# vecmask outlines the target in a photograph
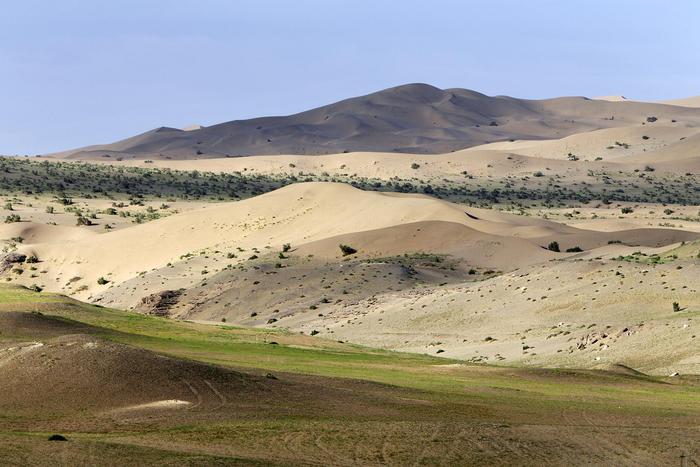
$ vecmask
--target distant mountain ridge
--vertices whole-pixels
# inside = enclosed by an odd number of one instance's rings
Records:
[[[115,143],[91,146],[50,155],[54,157],[74,159],[130,158],[143,159],[187,159],[286,154],[314,155],[362,151],[431,154],[449,152],[491,142],[515,139],[551,139],[597,129],[639,124],[653,115],[659,122],[675,120],[691,126],[700,125],[700,109],[630,101],[614,102],[577,97],[565,97],[542,100],[530,100],[501,96],[491,97],[471,90],[455,88],[443,90],[426,84],[407,84],[352,98],[292,115],[237,120],[186,131],[174,128],[162,127]]]

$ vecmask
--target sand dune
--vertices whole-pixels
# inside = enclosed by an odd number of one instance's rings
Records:
[[[401,255],[409,253],[445,254],[455,258],[468,260],[471,265],[509,270],[524,264],[545,261],[552,258],[556,255],[531,242],[519,238],[490,235],[458,223],[439,221],[427,221],[400,225],[380,229],[340,235],[301,245],[295,253],[301,255],[312,254],[316,257],[331,259],[342,259],[338,244],[347,244],[359,248],[358,256],[364,258]]]
[[[26,235],[27,239],[18,249],[41,260],[42,276],[22,275],[15,280],[28,285],[37,283],[48,290],[74,293],[76,297],[89,298],[121,283],[158,271],[162,279],[139,285],[130,295],[134,300],[160,289],[167,282],[170,287],[190,287],[204,278],[198,271],[218,270],[227,265],[239,263],[255,253],[259,255],[269,249],[276,252],[285,242],[297,246],[325,240],[316,245],[320,252],[333,250],[333,244],[341,240],[361,242],[377,254],[395,254],[418,248],[425,241],[423,248],[434,247],[476,256],[487,262],[505,267],[510,258],[511,265],[541,261],[548,256],[539,251],[552,239],[558,239],[568,246],[569,239],[588,247],[600,246],[615,237],[614,233],[582,230],[547,220],[452,204],[429,196],[363,191],[344,184],[324,183],[299,183],[244,201],[217,204],[101,235],[76,235],[73,228],[16,224],[14,233]],[[642,234],[628,233],[620,234],[639,243],[650,237],[653,244],[691,239],[697,234],[670,233],[664,229],[660,234],[649,231]],[[422,233],[420,241],[412,239],[407,224],[429,221],[449,223]],[[443,243],[436,242],[440,237],[451,238]],[[103,278],[108,282],[98,285],[98,278]],[[237,253],[228,259],[228,253]]]
[[[47,242],[56,243],[70,242],[88,239],[98,235],[95,231],[73,226],[42,224],[31,222],[20,222],[22,223],[0,224],[0,239],[8,239],[21,237],[25,243],[43,243]]]
[[[146,271],[180,261],[182,255],[197,254],[203,249],[231,251],[238,247],[246,248],[273,246],[278,249],[282,243],[302,244],[332,236],[420,221],[437,220],[460,223],[488,233],[525,236],[572,229],[555,223],[473,209],[471,218],[458,206],[426,196],[365,192],[343,184],[321,183],[295,184],[246,201],[219,204],[162,219],[104,235],[89,236],[79,241],[66,242],[64,237],[42,243],[23,243],[21,250],[39,256],[48,272],[43,278],[48,288],[54,289],[74,277],[86,278],[87,292],[96,288],[95,281],[102,276],[113,282],[121,282]]]
[[[598,157],[604,160],[623,161],[628,161],[631,157],[653,152],[665,151],[686,140],[700,135],[700,128],[694,127],[646,124],[627,127],[613,128],[575,134],[558,140],[500,142],[472,148],[468,150],[490,150],[505,151],[538,158],[550,158],[566,160],[573,156],[583,159],[593,160]],[[649,153],[649,158],[655,157]]]
[[[677,106],[687,107],[691,107],[695,108],[700,107],[700,96],[694,96],[692,97],[660,101],[660,103]]]
[[[491,97],[465,89],[440,89],[424,84],[411,84],[387,89],[286,117],[270,117],[233,121],[190,131],[163,127],[111,144],[92,146],[54,154],[53,157],[80,159],[197,159],[270,154],[304,154],[313,155],[363,151],[434,154],[448,152],[495,141],[552,139],[593,130],[640,124],[652,116],[663,124],[675,120],[682,124],[696,126],[700,124],[700,109],[651,103],[606,101],[576,97],[566,97],[543,100],[527,100],[501,96]]]
[[[591,99],[598,100],[612,102],[623,102],[628,100],[625,96],[621,95],[610,95],[606,96],[600,96],[594,97]]]

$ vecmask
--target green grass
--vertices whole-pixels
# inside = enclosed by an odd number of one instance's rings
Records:
[[[376,396],[388,406],[387,412],[366,413],[340,401],[324,410],[312,404],[276,404],[236,408],[236,416],[219,417],[219,413],[175,419],[149,419],[149,423],[123,423],[110,429],[93,429],[88,425],[66,425],[58,431],[68,437],[69,443],[47,443],[47,425],[36,425],[33,414],[30,421],[0,415],[0,458],[12,459],[16,465],[43,464],[47,458],[60,458],[65,464],[148,465],[314,464],[387,463],[386,458],[401,466],[421,460],[421,464],[538,464],[543,452],[557,464],[578,464],[596,454],[596,459],[609,461],[605,445],[595,454],[590,450],[597,437],[626,441],[631,429],[639,439],[634,446],[691,446],[696,438],[700,409],[700,384],[685,380],[664,380],[651,377],[598,371],[522,368],[471,365],[432,356],[379,350],[284,331],[176,321],[90,305],[58,295],[34,292],[17,286],[0,285],[0,313],[15,311],[41,314],[46,318],[92,326],[86,332],[110,340],[181,358],[220,365],[258,375],[270,372],[290,384],[307,383],[303,388],[331,386],[351,396],[356,390],[363,394],[362,400],[372,404]],[[519,446],[537,446],[537,456],[523,460]],[[518,448],[514,452],[502,451],[503,438]],[[346,379],[371,381],[382,385],[359,385]],[[467,438],[478,439],[478,450],[462,441]],[[18,337],[4,334],[0,328],[0,340]]]
[[[524,414],[580,407],[591,410],[676,417],[692,412],[700,414],[700,387],[662,383],[651,377],[640,378],[596,371],[550,370],[467,365],[458,361],[424,355],[380,350],[276,330],[208,325],[166,319],[85,304],[58,295],[34,292],[20,287],[1,285],[0,290],[0,311],[34,311],[42,314],[93,326],[95,334],[107,339],[152,350],[163,354],[260,373],[271,371],[365,380],[422,391],[431,399],[488,405],[497,400],[504,406]]]

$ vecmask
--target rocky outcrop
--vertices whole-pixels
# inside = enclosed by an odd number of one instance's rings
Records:
[[[0,273],[3,273],[10,269],[14,267],[15,264],[22,263],[27,259],[27,255],[15,252],[11,252],[3,256],[0,260]]]
[[[144,313],[159,316],[169,316],[171,308],[176,305],[181,294],[181,292],[176,290],[165,290],[143,297],[136,309]]]

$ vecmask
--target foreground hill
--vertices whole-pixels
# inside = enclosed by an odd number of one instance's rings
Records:
[[[346,100],[289,116],[260,118],[233,121],[188,131],[163,127],[114,143],[87,147],[55,154],[54,157],[77,159],[195,159],[240,156],[286,154],[313,155],[363,151],[435,154],[444,153],[491,142],[515,139],[552,139],[593,130],[638,124],[655,121],[690,126],[700,126],[700,109],[641,102],[615,102],[577,97],[568,97],[540,100],[528,100],[502,96],[491,97],[465,89],[440,89],[424,84],[409,84]]]
[[[627,465],[669,465],[698,459],[700,442],[697,381],[692,377],[662,378],[650,377],[618,364],[601,371],[522,369],[469,364],[413,354],[386,352],[293,333],[181,322],[87,305],[63,297],[4,285],[0,287],[0,413],[0,458],[8,465],[248,465],[406,465],[412,463],[435,465],[577,465],[581,463]],[[59,434],[66,442],[48,441],[51,434]]]

